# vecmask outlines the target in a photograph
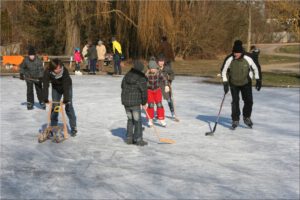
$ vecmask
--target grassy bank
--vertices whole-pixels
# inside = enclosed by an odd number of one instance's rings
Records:
[[[281,74],[269,72],[263,72],[262,74],[263,78],[263,82],[262,80],[263,87],[295,87],[299,88],[300,86],[300,75],[298,74]],[[213,77],[210,79],[208,79],[204,81],[204,82],[216,84],[221,84],[221,78],[219,77]],[[253,81],[253,86],[255,83],[255,81]]]
[[[222,58],[218,60],[182,60],[172,63],[173,69],[176,75],[193,76],[210,77],[208,78],[212,78],[206,81],[208,82],[213,83],[220,83],[220,77],[216,77],[220,72],[220,68],[223,63]],[[263,72],[263,86],[288,87],[300,87],[300,75],[298,74],[285,73],[281,72],[272,73],[268,72]],[[277,56],[261,55],[260,60],[261,65],[267,64],[288,63],[294,62],[298,62],[298,58],[293,58],[281,56]],[[125,66],[123,68],[123,74],[129,71],[132,66],[132,62],[125,62]],[[113,73],[113,66],[111,65],[105,67],[105,71],[109,73]],[[2,76],[4,74],[10,73],[13,71],[2,68],[1,72]],[[66,63],[67,68],[69,63]],[[71,73],[74,70],[70,70]]]
[[[283,53],[298,54],[300,54],[300,46],[298,45],[287,45],[289,46],[284,46],[278,49],[278,52]]]

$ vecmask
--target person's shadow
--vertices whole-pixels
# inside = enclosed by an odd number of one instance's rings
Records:
[[[34,107],[36,107],[43,110],[43,109],[39,103],[35,102],[34,105]],[[27,106],[27,102],[22,102],[21,105],[23,106]]]
[[[117,129],[112,129],[111,132],[113,136],[120,137],[125,143],[127,131],[125,128],[115,128]]]
[[[217,119],[217,116],[211,116],[203,115],[199,115],[195,118],[202,121],[208,123],[209,126],[211,131],[212,131],[212,129]],[[231,120],[230,118],[220,117],[219,116],[218,124],[227,128],[231,128]]]

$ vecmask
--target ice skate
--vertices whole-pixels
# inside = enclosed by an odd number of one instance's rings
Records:
[[[137,141],[136,144],[138,146],[144,146],[148,145],[148,142],[147,142],[143,140],[139,140],[141,141]]]
[[[233,120],[231,129],[234,130],[238,127],[239,123],[239,121],[234,121]]]
[[[159,120],[160,124],[164,127],[166,127],[167,124],[166,124],[165,120]]]
[[[244,117],[244,123],[250,128],[252,128],[253,124],[253,123],[250,118],[251,117]]]
[[[153,127],[153,120],[151,119],[149,119],[148,124],[149,127]]]

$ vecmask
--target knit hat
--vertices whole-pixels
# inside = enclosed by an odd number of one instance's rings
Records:
[[[142,62],[138,60],[134,60],[133,63],[133,68],[137,70],[142,72],[144,70],[144,66]]]
[[[241,44],[235,44],[233,47],[232,52],[235,53],[243,53],[244,51],[244,50]]]
[[[165,58],[163,54],[159,54],[161,55],[158,55],[157,60],[158,61],[165,61]]]
[[[158,69],[158,66],[155,60],[150,60],[149,63],[149,67],[148,65],[149,69]]]
[[[30,46],[28,51],[28,55],[36,55],[36,53],[34,47]]]
[[[237,45],[238,45],[242,46],[243,44],[241,40],[235,40],[234,42],[234,46]]]

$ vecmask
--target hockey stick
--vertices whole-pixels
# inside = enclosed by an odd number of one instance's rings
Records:
[[[212,131],[208,132],[205,133],[205,136],[210,136],[214,135],[215,129],[216,131],[216,126],[217,126],[220,115],[222,108],[226,95],[226,94],[225,92],[220,106],[220,107],[218,115],[213,129]]]
[[[163,143],[173,144],[176,142],[174,140],[166,138],[160,138],[159,132],[158,131],[154,125],[153,126],[154,130],[157,137],[158,137],[159,141]],[[145,111],[146,115],[148,118],[149,119],[150,119],[149,115],[146,109],[143,107],[144,111]]]
[[[27,80],[35,82],[39,82],[39,80],[37,79],[28,78],[24,77],[24,80]],[[20,76],[18,76],[14,75],[13,78],[20,78]]]
[[[66,123],[66,119],[64,110],[62,109],[63,103],[64,102],[60,102],[61,110],[62,117],[63,123],[64,138],[65,139],[69,138],[68,137],[68,132]]]
[[[170,89],[170,98],[173,103],[174,115],[175,115],[174,120],[178,122],[180,121],[177,117],[175,105],[175,101],[173,95],[173,90],[170,83],[168,85]]]

